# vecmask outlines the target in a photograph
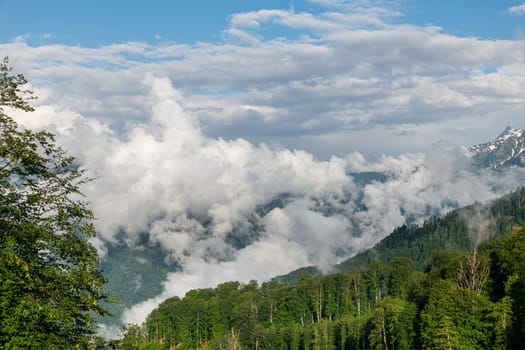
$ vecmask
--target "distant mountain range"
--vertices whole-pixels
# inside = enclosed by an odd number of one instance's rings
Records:
[[[516,165],[517,166],[525,166],[525,130],[508,127],[493,141],[472,146],[468,148],[468,153],[472,155],[476,165],[489,168],[498,169],[504,167]]]

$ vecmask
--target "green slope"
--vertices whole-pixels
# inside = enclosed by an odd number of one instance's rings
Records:
[[[406,257],[413,261],[417,269],[430,259],[433,252],[437,250],[445,250],[453,252],[466,251],[471,251],[481,238],[491,240],[508,234],[518,227],[525,226],[525,188],[520,188],[514,192],[484,204],[477,204],[451,211],[442,218],[434,217],[426,221],[422,225],[402,226],[397,228],[389,235],[371,248],[352,257],[333,267],[333,272],[346,272],[365,269],[373,261],[388,263],[395,257]],[[303,276],[318,276],[322,273],[315,267],[304,267],[286,275],[275,277],[276,281],[289,284],[297,284]]]
[[[213,288],[189,291],[183,298],[174,297],[165,301],[149,315],[144,326],[129,326],[123,339],[115,345],[117,349],[175,348],[180,349],[285,349],[289,350],[338,349],[422,349],[523,349],[522,340],[525,334],[525,229],[480,245],[473,253],[437,251],[422,271],[416,270],[411,260],[397,256],[387,264],[375,262],[362,271],[350,273],[339,273],[313,278],[304,278],[295,286],[269,282],[259,287],[255,281],[247,284],[228,282]]]
[[[179,267],[167,259],[167,253],[157,244],[148,244],[144,242],[131,247],[123,243],[108,245],[108,251],[105,257],[101,262],[101,266],[108,281],[105,288],[105,292],[115,301],[107,304],[106,306],[110,311],[113,317],[106,317],[100,320],[101,323],[118,325],[124,309],[140,302],[159,295],[163,289],[162,283],[169,272],[177,271]]]

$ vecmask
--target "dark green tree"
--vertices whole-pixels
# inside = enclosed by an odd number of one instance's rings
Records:
[[[421,313],[421,334],[423,342],[423,348],[430,349],[455,348],[468,349],[494,349],[494,320],[492,316],[495,306],[483,295],[479,295],[474,291],[457,287],[452,280],[436,281],[430,292],[428,303]]]
[[[493,272],[495,294],[509,295],[512,308],[512,324],[510,333],[510,341],[511,347],[518,347],[522,342],[525,332],[525,234],[525,230],[522,230],[494,244],[497,248],[492,254],[492,259],[494,262],[494,274]],[[498,290],[503,287],[505,290]]]
[[[33,111],[27,100],[31,98],[31,92],[22,90],[27,80],[21,75],[12,75],[7,58],[0,63],[0,323],[0,349],[71,349],[85,343],[94,330],[93,315],[106,313],[99,303],[104,297],[102,291],[105,280],[99,268],[98,253],[88,240],[96,235],[92,222],[93,215],[82,198],[80,186],[89,180],[71,157],[55,144],[53,135],[44,131],[22,130],[7,113],[13,109]]]
[[[135,350],[139,349],[141,344],[145,343],[145,339],[144,330],[140,326],[136,325],[130,325],[128,326],[123,326],[121,329],[125,336],[121,339],[120,347],[124,350]]]
[[[389,294],[395,296],[405,296],[407,293],[407,288],[409,284],[411,275],[414,272],[413,267],[413,263],[410,259],[402,257],[393,258],[388,267],[388,271],[387,286]]]

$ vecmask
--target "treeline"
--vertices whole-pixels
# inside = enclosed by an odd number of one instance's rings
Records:
[[[397,228],[389,235],[379,242],[375,246],[344,261],[333,268],[332,273],[366,269],[369,264],[375,261],[387,263],[395,257],[406,257],[413,261],[417,269],[422,269],[436,250],[444,250],[453,252],[470,251],[480,242],[494,239],[510,234],[514,226],[525,226],[525,188],[521,188],[509,194],[485,204],[475,204],[449,212],[443,217],[433,217],[427,220],[421,225],[403,225]],[[275,280],[287,284],[296,284],[304,275],[315,276],[321,276],[323,272],[312,266],[299,269],[286,275],[276,277]]]
[[[336,267],[339,271],[347,271],[357,268],[365,268],[372,261],[388,262],[393,258],[399,256],[407,257],[415,263],[417,268],[421,268],[432,256],[436,250],[445,250],[454,252],[465,251],[470,251],[481,242],[495,239],[508,235],[515,226],[525,226],[525,188],[521,188],[500,198],[484,204],[477,203],[466,207],[451,211],[441,218],[433,217],[425,221],[422,225],[402,226],[397,228],[374,247],[347,260]]]
[[[396,241],[381,243],[389,246],[388,259],[365,261],[366,268],[348,267],[348,271],[320,277],[302,277],[295,286],[274,281],[258,286],[256,282],[245,284],[234,282],[223,283],[215,288],[189,291],[183,299],[177,297],[168,299],[149,315],[146,322],[141,326],[131,325],[126,328],[124,338],[112,346],[121,349],[279,349],[285,350],[346,349],[518,349],[525,334],[525,231],[519,228],[524,219],[525,191],[520,190],[486,206],[474,206],[452,213],[441,219],[430,219],[424,225],[397,229],[404,235]],[[485,217],[479,216],[479,225],[474,228],[469,220],[480,213],[480,208],[484,208]],[[478,246],[474,244],[478,235],[494,240]],[[411,253],[420,250],[429,257],[424,259]],[[422,241],[432,245],[433,253],[425,244],[419,245]],[[454,245],[453,251],[445,250],[448,245]]]
[[[374,263],[365,271],[348,274],[341,273],[318,278],[304,278],[295,287],[272,282],[259,286],[254,282],[243,285],[236,282],[223,283],[215,288],[189,291],[184,298],[170,298],[151,313],[143,326],[129,326],[120,344],[121,349],[169,348],[196,349],[394,349],[519,349],[525,332],[525,231],[520,231],[509,236],[481,246],[471,254],[463,253],[437,252],[423,271],[416,271],[408,258],[395,258],[388,264]]]

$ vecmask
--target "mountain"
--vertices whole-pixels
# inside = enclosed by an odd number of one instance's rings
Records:
[[[182,267],[177,262],[170,258],[169,253],[157,242],[153,242],[147,232],[140,234],[136,242],[129,243],[124,233],[122,232],[116,236],[116,242],[106,242],[107,252],[100,262],[104,275],[108,281],[105,287],[105,292],[109,297],[110,302],[103,304],[109,310],[112,315],[98,318],[99,323],[109,326],[118,326],[121,321],[121,317],[125,309],[144,301],[157,296],[163,291],[163,283],[169,273],[181,271]],[[258,238],[262,229],[260,219],[276,208],[282,208],[297,199],[295,195],[288,193],[283,193],[265,204],[258,206],[253,214],[246,218],[245,222],[240,223],[227,234],[225,240],[228,245],[235,249],[240,249],[250,244]],[[211,229],[209,222],[201,221],[202,226],[207,229]]]
[[[166,278],[168,273],[180,270],[180,266],[175,262],[170,261],[168,254],[159,244],[150,244],[147,235],[142,235],[137,243],[133,247],[121,241],[106,245],[108,250],[100,264],[107,282],[105,290],[111,301],[103,305],[110,311],[111,315],[97,319],[102,323],[109,325],[118,325],[124,309],[160,294],[163,290],[162,283]]]
[[[422,269],[436,251],[461,252],[468,252],[473,250],[480,242],[493,240],[509,234],[525,225],[525,187],[500,198],[484,204],[479,203],[451,211],[442,218],[434,217],[427,220],[421,225],[404,225],[397,228],[390,234],[371,248],[364,251],[340,263],[332,268],[331,273],[365,270],[372,262],[388,263],[396,257],[402,257],[410,259],[416,268]],[[274,277],[274,281],[287,284],[296,285],[304,276],[315,277],[324,275],[317,267],[305,267],[281,276]]]
[[[475,163],[479,166],[496,169],[514,165],[525,166],[525,130],[512,128],[509,126],[493,141],[472,146],[468,148],[468,153],[472,155]]]
[[[334,270],[343,272],[366,268],[371,262],[376,261],[386,263],[398,256],[403,256],[412,260],[416,268],[422,268],[428,261],[435,251],[443,250],[452,252],[471,251],[484,241],[490,241],[507,235],[525,226],[525,188],[520,188],[514,192],[484,204],[477,203],[469,206],[451,211],[442,218],[433,217],[427,220],[421,225],[404,226],[399,227],[372,248],[365,251],[337,265]]]

